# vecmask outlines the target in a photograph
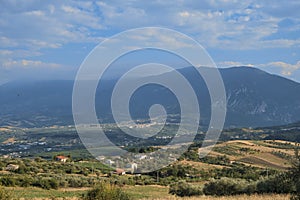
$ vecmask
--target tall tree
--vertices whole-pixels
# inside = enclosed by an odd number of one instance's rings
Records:
[[[300,200],[300,161],[299,148],[295,149],[295,157],[292,164],[291,172],[291,176],[293,181],[295,185],[296,192],[293,194],[292,193],[291,200]]]

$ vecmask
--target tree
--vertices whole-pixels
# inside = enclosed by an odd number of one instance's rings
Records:
[[[262,180],[258,182],[257,187],[257,192],[260,193],[268,193],[285,194],[290,193],[294,191],[294,184],[290,177],[290,173],[285,172],[281,172],[283,173],[280,173]]]
[[[100,184],[91,190],[87,192],[88,193],[84,195],[82,199],[85,200],[130,200],[130,196],[118,187],[117,186],[102,182]]]
[[[295,158],[292,163],[292,167],[290,171],[291,173],[291,177],[293,182],[294,182],[296,190],[294,194],[291,196],[291,200],[300,200],[300,159],[299,150],[297,149],[295,149]]]
[[[202,189],[202,188],[196,185],[193,185],[188,183],[184,181],[180,181],[177,183],[175,183],[170,186],[169,193],[175,195],[182,197],[187,196],[198,196],[203,194]]]

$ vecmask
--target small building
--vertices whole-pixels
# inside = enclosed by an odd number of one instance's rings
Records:
[[[128,171],[132,174],[137,170],[138,166],[136,163],[129,163],[126,165],[127,171]]]
[[[12,164],[8,164],[6,168],[7,171],[14,171],[18,169],[19,169],[19,165]]]
[[[106,164],[110,166],[115,163],[113,160],[112,160],[109,159],[105,161],[105,165]]]
[[[148,156],[143,154],[142,154],[135,155],[135,158],[141,160],[148,158],[146,157]]]
[[[57,161],[64,162],[65,163],[69,158],[69,157],[58,155],[60,156],[56,156],[55,159]]]

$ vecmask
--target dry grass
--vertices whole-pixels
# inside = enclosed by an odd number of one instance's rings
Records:
[[[147,186],[127,186],[123,188],[125,192],[129,193],[133,200],[139,200],[137,199],[148,200],[208,200],[249,200],[247,199],[254,200],[289,200],[289,195],[277,195],[273,194],[267,195],[241,195],[237,196],[217,197],[208,196],[190,197],[183,198],[168,194],[168,187],[152,185]],[[25,188],[27,189],[21,188],[16,187],[14,188],[5,188],[11,191],[14,196],[18,197],[22,200],[49,200],[53,199],[60,200],[80,200],[79,196],[90,188],[69,188],[57,190],[45,190],[38,188]]]
[[[244,195],[238,195],[240,196],[236,196],[218,197],[205,196],[195,197],[184,198],[176,197],[172,196],[172,197],[159,198],[151,199],[152,200],[249,200],[247,199],[254,200],[289,200],[289,196],[287,195],[250,195],[252,196]],[[149,198],[145,199],[142,200],[149,200]]]
[[[204,170],[208,170],[218,168],[218,169],[227,168],[226,166],[225,166],[210,164],[199,162],[192,161],[182,160],[183,161],[179,161],[178,164],[179,165],[189,165],[194,167],[195,168],[203,169]]]

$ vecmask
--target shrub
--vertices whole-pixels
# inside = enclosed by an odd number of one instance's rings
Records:
[[[207,156],[205,157],[200,159],[200,162],[202,162],[210,164],[225,165],[229,165],[230,163],[230,161],[228,157],[224,155],[225,156],[216,156],[218,157]]]
[[[45,189],[49,190],[52,189],[58,189],[58,182],[54,179],[40,179],[36,180],[33,184],[33,186],[39,187]]]
[[[125,192],[118,187],[114,185],[111,185],[107,183],[102,182],[97,186],[95,187],[91,190],[86,193],[82,198],[84,200],[128,200],[131,198]]]
[[[31,186],[31,185],[33,181],[32,179],[24,176],[18,180],[18,185],[22,187],[27,187]]]
[[[247,193],[249,194],[255,192],[255,185],[252,183],[242,179],[220,178],[222,179],[214,180],[213,180],[205,184],[203,190],[204,194],[207,195],[225,196],[241,194]]]
[[[181,181],[179,182],[174,184],[170,186],[169,193],[175,195],[182,197],[187,196],[195,196],[202,195],[203,193],[202,188],[196,185],[191,184],[184,182],[186,181]]]
[[[14,186],[15,186],[15,179],[11,177],[5,176],[6,177],[2,177],[0,180],[1,185],[9,187]]]
[[[86,181],[83,179],[79,177],[71,177],[73,178],[69,178],[67,179],[68,185],[69,187],[73,187],[75,188],[88,186],[88,182],[87,184]]]
[[[264,180],[259,181],[257,185],[257,192],[260,193],[275,193],[279,194],[284,193],[290,193],[294,191],[295,189],[294,184],[287,173],[281,173],[271,177]]]
[[[59,184],[57,180],[53,178],[49,179],[48,181],[51,189],[58,189]]]

